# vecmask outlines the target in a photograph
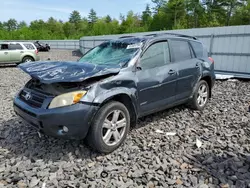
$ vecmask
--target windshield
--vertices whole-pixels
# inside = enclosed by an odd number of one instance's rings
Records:
[[[100,65],[118,65],[122,66],[129,62],[134,56],[138,51],[142,44],[143,43],[138,43],[132,44],[124,42],[118,41],[112,41],[110,42],[106,42],[94,48],[82,57],[79,61],[80,62],[85,62]]]

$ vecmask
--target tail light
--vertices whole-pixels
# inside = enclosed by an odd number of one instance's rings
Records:
[[[214,63],[214,61],[212,57],[208,57],[211,62]]]
[[[38,54],[38,50],[35,50],[35,53]]]

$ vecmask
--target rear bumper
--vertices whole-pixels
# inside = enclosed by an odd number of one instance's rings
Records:
[[[86,136],[91,123],[93,118],[95,114],[99,107],[80,103],[70,106],[53,109],[34,108],[30,106],[21,100],[17,97],[15,97],[14,102],[14,111],[23,119],[29,124],[36,128],[38,131],[51,136],[59,138],[68,139],[84,139]],[[63,129],[63,125],[67,127],[69,131],[64,133]]]
[[[211,77],[211,85],[212,89],[215,84],[216,77],[214,73]]]
[[[37,55],[35,59],[35,61],[40,61],[40,56]]]

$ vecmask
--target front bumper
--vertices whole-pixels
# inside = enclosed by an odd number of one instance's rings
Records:
[[[70,106],[52,109],[34,108],[23,102],[17,95],[14,100],[14,111],[23,119],[29,124],[36,128],[38,131],[51,136],[59,138],[68,139],[78,139],[76,140],[84,139],[86,136],[92,120],[99,107],[93,105],[81,104],[81,103]],[[67,127],[69,131],[67,133],[63,131],[63,126]]]

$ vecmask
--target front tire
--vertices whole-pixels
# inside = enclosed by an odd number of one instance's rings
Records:
[[[112,152],[118,148],[124,141],[125,140],[130,128],[130,117],[129,112],[125,105],[119,102],[113,101],[111,101],[106,104],[100,108],[100,109],[97,113],[94,120],[93,121],[89,131],[86,139],[89,146],[95,150],[101,153],[108,153]]]
[[[195,110],[200,110],[200,111],[204,109],[207,104],[207,103],[209,99],[210,88],[208,84],[205,80],[200,80],[193,96],[190,102],[190,107]]]

